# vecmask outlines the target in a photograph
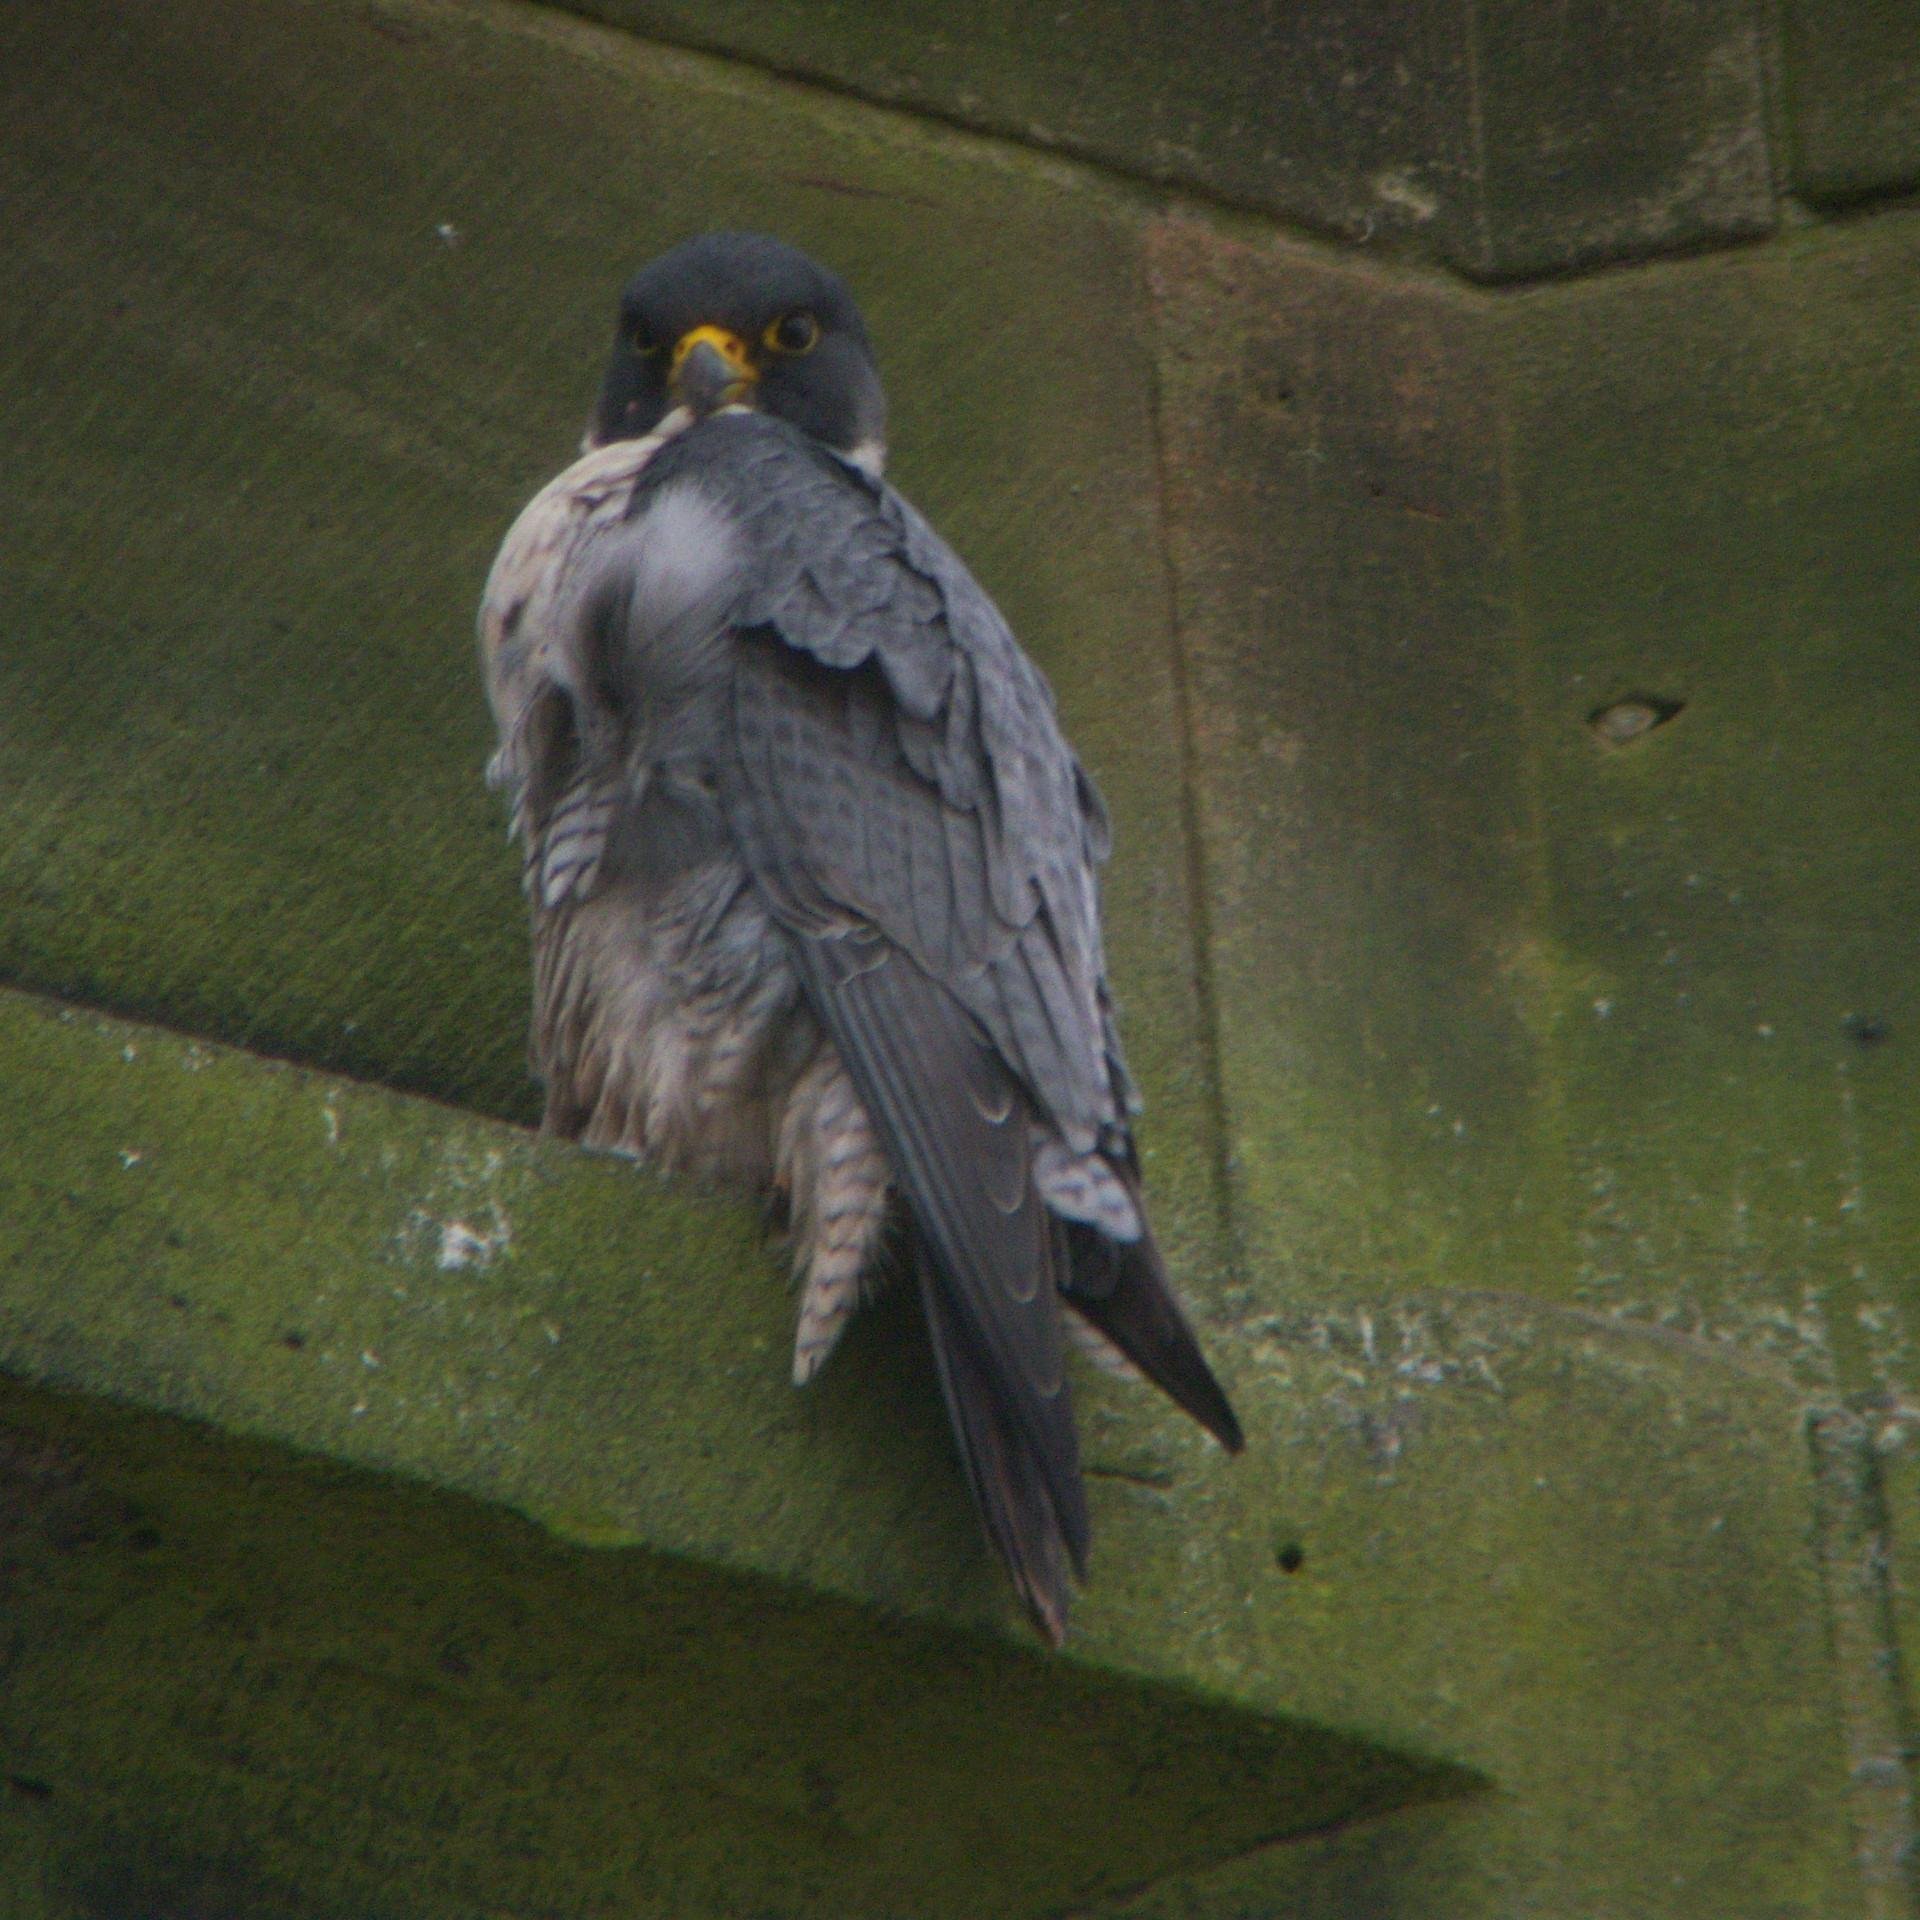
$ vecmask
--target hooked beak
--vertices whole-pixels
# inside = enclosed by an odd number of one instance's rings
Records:
[[[689,331],[675,346],[669,376],[669,389],[673,399],[699,418],[728,405],[750,402],[758,376],[743,342],[734,334],[718,327],[702,326]]]

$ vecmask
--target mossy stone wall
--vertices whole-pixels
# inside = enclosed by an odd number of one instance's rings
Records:
[[[1914,1394],[1920,559],[1919,8],[1625,4],[1572,13],[1490,7],[932,10],[606,0],[596,21],[506,0],[24,0],[0,17],[0,354],[11,396],[0,530],[0,1373],[0,1920],[336,1920],[438,1915],[1698,1917],[1911,1914],[1910,1665],[1920,1654]],[[1096,1564],[1065,1658],[1033,1647],[992,1571],[953,1467],[909,1300],[881,1302],[815,1390],[784,1384],[792,1302],[760,1221],[731,1202],[533,1139],[516,866],[488,795],[471,611],[500,531],[575,444],[619,280],[673,238],[718,223],[777,228],[856,283],[893,394],[895,475],[969,558],[1045,666],[1120,825],[1107,907],[1157,1218],[1251,1439],[1233,1463],[1149,1395],[1083,1376]]]

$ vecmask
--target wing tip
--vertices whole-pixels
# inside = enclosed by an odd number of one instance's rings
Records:
[[[1246,1438],[1237,1414],[1200,1348],[1198,1338],[1177,1297],[1151,1230],[1130,1244],[1112,1241],[1091,1226],[1075,1221],[1062,1221],[1069,1303],[1139,1370],[1233,1456],[1245,1452]]]
[[[1204,1421],[1200,1422],[1229,1455],[1236,1456],[1244,1453],[1246,1446],[1244,1433],[1236,1414],[1222,1391],[1219,1411],[1223,1418],[1220,1424]]]

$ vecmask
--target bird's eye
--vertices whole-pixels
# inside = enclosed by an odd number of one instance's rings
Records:
[[[770,323],[763,337],[767,346],[775,351],[795,355],[809,353],[818,342],[820,330],[814,315],[805,311],[793,311]]]
[[[648,359],[660,352],[660,344],[646,325],[642,324],[635,327],[630,336],[630,345],[637,356]]]

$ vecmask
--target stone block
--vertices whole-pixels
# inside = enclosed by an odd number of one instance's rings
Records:
[[[1530,767],[1541,830],[1538,902],[1552,932],[1551,1078],[1565,1090],[1555,1125],[1570,1194],[1571,1272],[1587,1302],[1751,1340],[1856,1393],[1874,1389],[1917,1299],[1908,1251],[1916,1201],[1911,1083],[1901,1064],[1915,1016],[1910,951],[1920,888],[1906,853],[1920,822],[1911,768],[1920,746],[1919,580],[1904,531],[1920,513],[1920,378],[1904,348],[1920,260],[1920,222],[1907,217],[1794,235],[1776,247],[1539,295],[1508,316],[1515,534],[1526,560],[1515,611],[1536,727]],[[1637,693],[1677,707],[1668,724],[1613,747],[1582,722]]]
[[[1130,176],[1187,187],[1353,238],[1394,235],[1451,255],[1472,255],[1479,241],[1472,115],[1473,45],[1464,14],[1449,0],[1385,10],[1323,0],[1282,8],[1183,0],[1149,8],[1092,0],[1037,11],[1014,0],[986,0],[959,15],[928,0],[877,9],[859,0],[768,6],[756,0],[583,0],[576,10],[643,34],[744,57],[862,95],[1095,160]]]
[[[1919,391],[1901,369],[1920,223],[1894,217],[1749,253],[1610,276],[1495,302],[1298,249],[1231,242],[1189,220],[1157,227],[1147,251],[1163,322],[1166,488],[1197,747],[1194,772],[1235,1229],[1251,1312],[1295,1303],[1268,1327],[1281,1349],[1334,1340],[1408,1382],[1422,1375],[1426,1302],[1489,1297],[1497,1321],[1524,1297],[1678,1334],[1692,1352],[1746,1353],[1817,1409],[1844,1398],[1873,1409],[1886,1458],[1895,1630],[1910,1636],[1907,1332],[1913,1317],[1911,1082],[1892,1062],[1906,1021],[1917,711],[1911,646],[1920,579],[1900,530],[1920,511]],[[1308,1911],[1422,1911],[1435,1861],[1475,1816],[1407,1820],[1404,1885],[1367,1843],[1192,1896],[1252,1914],[1297,1885]],[[1899,1723],[1903,1695],[1883,1657],[1846,1709],[1855,1749],[1899,1770],[1864,1727]],[[1910,1836],[1904,1785],[1868,1771],[1858,1818],[1886,1859]],[[1680,1867],[1668,1892],[1644,1885],[1621,1911],[1717,1912],[1725,1889]],[[1739,1910],[1819,1911],[1786,1873],[1752,1883]],[[1614,1905],[1561,1860],[1552,1897],[1581,1912]],[[1696,1554],[1688,1581],[1749,1583],[1752,1561]],[[1433,1912],[1478,1912],[1448,1866]],[[1526,1910],[1516,1882],[1485,1894],[1487,1912]],[[1834,1552],[1835,1591],[1852,1594],[1854,1555]],[[1484,1861],[1515,1835],[1488,1814]]]
[[[1141,7],[1105,0],[1034,9],[1012,0],[978,0],[961,14],[924,0],[877,9],[863,0],[771,4],[752,0],[574,0],[577,10],[648,35],[724,53],[1024,141],[1086,156],[1127,174],[1191,189],[1366,244],[1442,260],[1480,279],[1528,278],[1641,255],[1720,244],[1770,230],[1775,219],[1764,113],[1765,25],[1748,0],[1622,0],[1547,11],[1488,0],[1428,0],[1392,8],[1328,0],[1277,8],[1246,0]]]
[[[1579,1303],[1752,1341],[1820,1380],[1884,1390],[1906,1283],[1899,1251],[1913,1207],[1909,1097],[1897,1061],[1909,1013],[1915,734],[1913,631],[1920,585],[1901,533],[1920,509],[1920,390],[1902,353],[1920,225],[1904,215],[1682,267],[1658,267],[1491,304],[1282,248],[1263,254],[1169,223],[1150,245],[1165,318],[1168,493],[1199,743],[1196,765],[1231,1152],[1247,1242],[1264,1268],[1362,1292],[1382,1274],[1504,1269]]]
[[[1791,132],[1791,180],[1797,191],[1818,204],[1845,203],[1877,195],[1910,191],[1920,183],[1920,6],[1913,0],[1865,0],[1865,4],[1833,5],[1814,0],[1790,0],[1782,15],[1783,84]]]
[[[1477,51],[1473,125],[1481,177],[1483,251],[1463,263],[1487,278],[1528,279],[1614,260],[1725,244],[1771,231],[1775,221],[1764,101],[1765,46],[1762,13],[1745,0],[1601,0],[1587,6],[1550,10],[1483,0],[1471,23]]]

